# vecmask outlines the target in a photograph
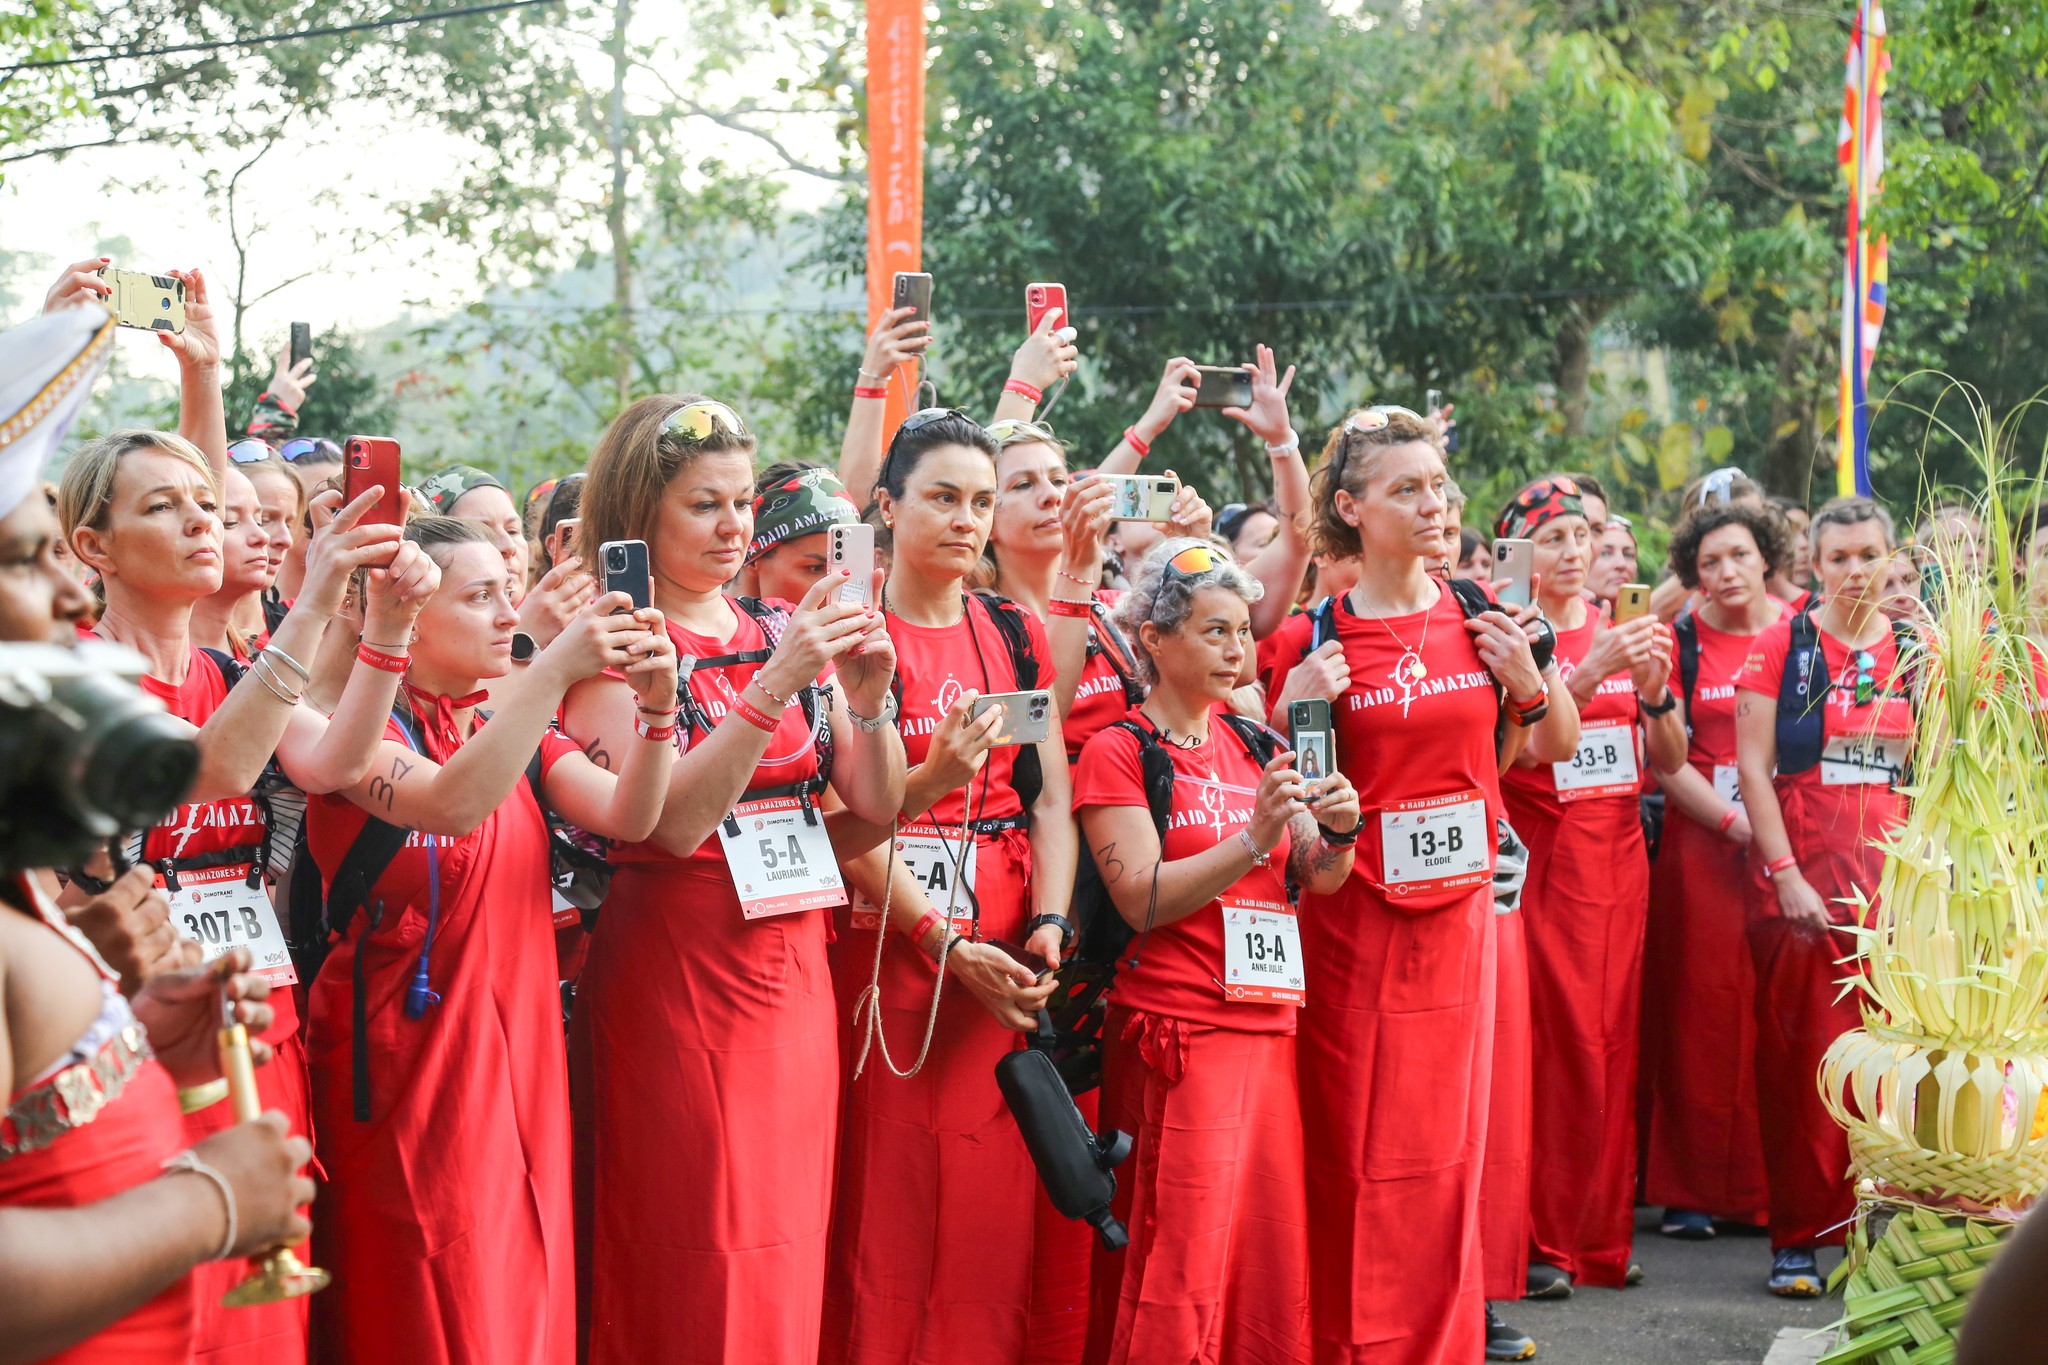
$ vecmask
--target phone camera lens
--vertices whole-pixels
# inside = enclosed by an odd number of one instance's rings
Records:
[[[626,568],[626,556],[623,548],[613,547],[607,554],[607,567],[613,570],[622,571]]]

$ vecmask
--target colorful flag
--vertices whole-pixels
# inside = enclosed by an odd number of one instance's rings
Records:
[[[1885,47],[1886,23],[1880,3],[1861,0],[1847,53],[1845,106],[1839,134],[1838,159],[1849,184],[1846,233],[1847,243],[1842,300],[1837,484],[1839,495],[1870,494],[1867,382],[1886,308],[1888,277],[1888,242],[1881,236],[1873,244],[1867,232],[1868,212],[1879,191],[1884,165],[1881,102],[1890,59]]]
[[[867,262],[868,329],[890,308],[894,273],[921,270],[926,34],[922,0],[867,0],[867,100],[869,179]],[[910,406],[916,383],[915,368],[907,366],[889,377],[884,439],[900,425]]]

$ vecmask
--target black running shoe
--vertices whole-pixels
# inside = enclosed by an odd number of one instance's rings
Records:
[[[1714,1239],[1716,1232],[1712,1217],[1705,1212],[1672,1208],[1666,1210],[1660,1228],[1661,1235],[1679,1240],[1704,1241]]]
[[[1573,1291],[1571,1276],[1558,1267],[1532,1261],[1527,1272],[1525,1297],[1529,1299],[1561,1300],[1571,1298]]]
[[[1487,1302],[1485,1314],[1486,1327],[1485,1358],[1492,1361],[1520,1361],[1532,1359],[1537,1355],[1537,1346],[1532,1338],[1508,1325],[1496,1314],[1492,1302]]]

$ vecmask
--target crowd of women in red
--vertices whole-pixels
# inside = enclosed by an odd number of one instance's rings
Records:
[[[1285,370],[1260,346],[1236,420],[1266,449],[1272,501],[1217,513],[1188,485],[1136,517],[1117,491],[1197,397],[1202,374],[1176,357],[1119,445],[1087,472],[1035,410],[1078,359],[1055,315],[1031,332],[989,421],[932,407],[885,431],[882,377],[919,355],[925,324],[896,310],[869,337],[837,469],[767,456],[739,410],[709,394],[651,395],[616,415],[582,468],[518,501],[492,473],[457,464],[406,488],[349,486],[335,446],[291,432],[311,372],[282,362],[247,438],[229,442],[204,277],[186,280],[180,431],[117,431],[74,451],[48,499],[35,480],[109,343],[88,262],[54,288],[41,332],[47,440],[0,444],[5,637],[97,636],[141,655],[144,688],[197,736],[200,773],[174,813],[88,867],[20,870],[1,913],[0,1360],[1073,1365],[1471,1362],[1536,1354],[1495,1304],[1630,1284],[1638,1197],[1680,1238],[1767,1224],[1774,1292],[1809,1293],[1851,1207],[1843,1143],[1812,1086],[1821,1051],[1856,1018],[1834,985],[1910,746],[1909,627],[1887,614],[1893,529],[1875,503],[1830,503],[1799,531],[1733,470],[1687,492],[1666,588],[1638,584],[1635,535],[1592,479],[1558,471],[1525,483],[1475,537],[1446,461],[1447,415],[1376,405],[1346,412],[1306,458]],[[1074,1045],[1080,1115],[1134,1141],[1115,1178],[1121,1246],[1058,1214],[996,1080],[997,1064],[1107,980]],[[289,1243],[334,1276],[324,1293],[258,1308],[222,1308],[250,1250]],[[260,1037],[263,1120],[234,1124],[207,1044],[223,998]],[[622,545],[645,557],[641,596],[595,572]],[[865,525],[878,553],[855,573],[829,551]],[[97,1102],[52,1104],[85,1075]]]

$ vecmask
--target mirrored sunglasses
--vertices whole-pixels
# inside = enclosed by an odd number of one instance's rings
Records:
[[[663,422],[659,435],[674,435],[691,442],[700,442],[707,439],[719,428],[731,435],[743,437],[747,434],[739,415],[725,403],[703,399],[680,407]]]
[[[263,462],[269,459],[273,448],[258,438],[245,438],[231,443],[228,450],[231,460],[237,464],[247,464]]]

